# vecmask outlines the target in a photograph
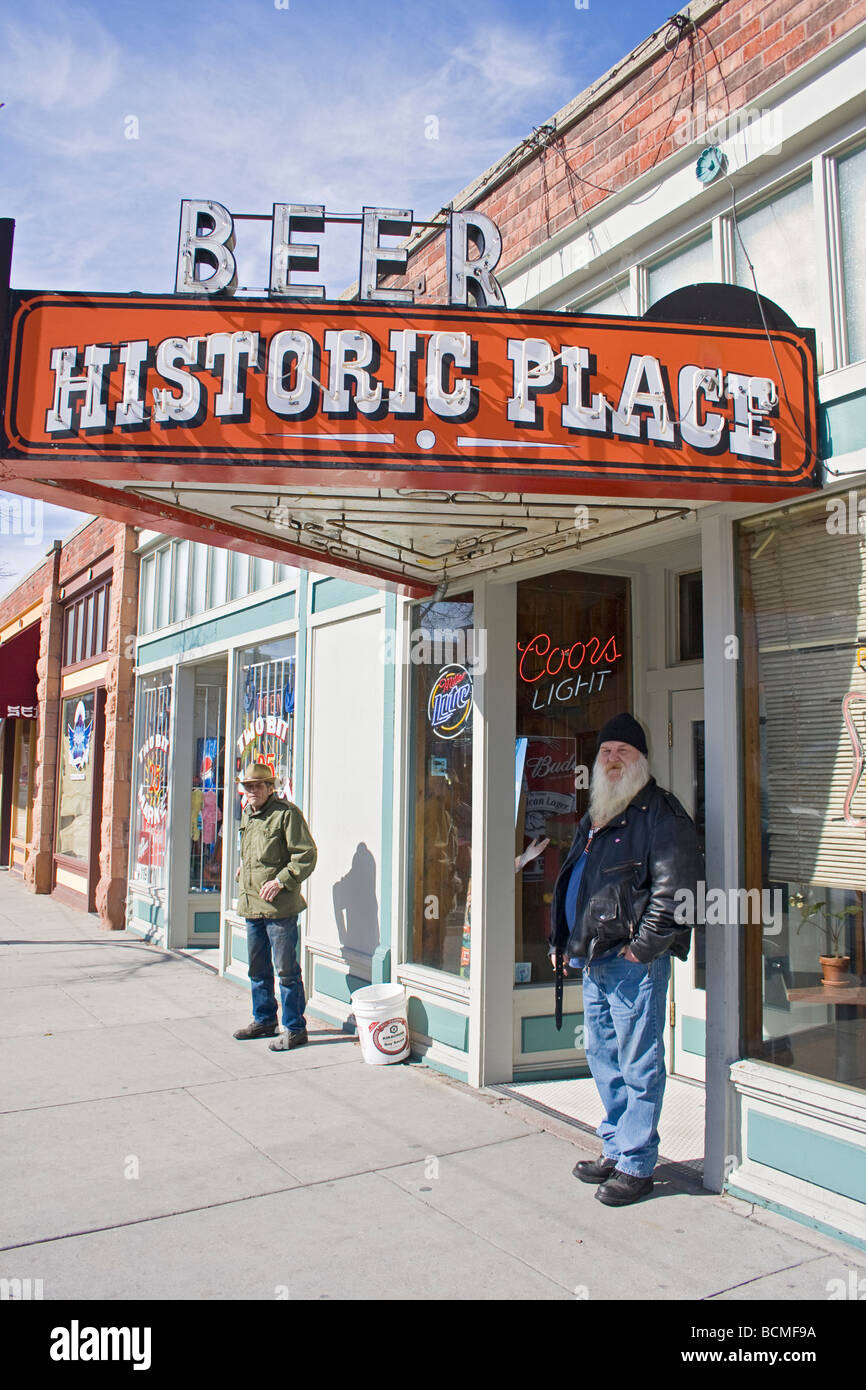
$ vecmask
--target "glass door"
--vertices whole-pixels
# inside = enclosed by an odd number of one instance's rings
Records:
[[[513,997],[515,1074],[584,1064],[581,976],[571,973],[565,985],[563,1029],[554,1027],[554,983],[548,953],[551,905],[555,881],[573,840],[577,824],[588,807],[590,778],[599,730],[610,717],[631,706],[632,683],[629,579],[565,570],[517,583],[515,806],[515,969]]]
[[[36,721],[19,719],[15,719],[13,786],[12,790],[10,866],[22,871],[26,855],[26,846],[30,836],[33,793],[33,774],[35,763]]]
[[[672,1061],[672,1073],[700,1081],[705,1081],[706,988],[706,958],[705,927],[697,924],[693,930],[692,946],[687,961],[673,960],[669,1016],[670,1026],[670,1044],[668,1054]],[[671,692],[671,789],[695,821],[702,851],[705,843],[704,787],[704,708],[703,689]]]
[[[219,664],[196,668],[194,679],[194,699],[189,836],[189,887],[190,901],[188,945],[216,945],[219,939],[223,833],[227,674],[226,661]]]

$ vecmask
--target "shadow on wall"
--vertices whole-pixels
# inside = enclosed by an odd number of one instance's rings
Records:
[[[333,885],[334,914],[341,946],[362,954],[372,955],[378,947],[380,939],[379,909],[376,894],[376,861],[364,842],[356,847],[349,871]]]

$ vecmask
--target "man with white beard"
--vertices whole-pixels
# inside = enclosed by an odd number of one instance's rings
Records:
[[[702,865],[695,826],[673,794],[660,787],[650,775],[644,731],[629,713],[611,718],[599,732],[588,807],[554,887],[550,944],[552,961],[582,971],[586,1057],[606,1112],[597,1132],[604,1143],[600,1160],[578,1162],[573,1175],[597,1186],[595,1196],[606,1205],[628,1205],[651,1191],[658,1152],[658,1125],[666,1078],[664,1051],[665,1000],[670,976],[670,957],[687,958],[691,928],[675,922],[675,895],[680,888],[695,894]]]

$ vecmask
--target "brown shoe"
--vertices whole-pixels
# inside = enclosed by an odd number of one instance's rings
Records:
[[[276,1022],[257,1023],[254,1021],[232,1034],[235,1040],[247,1040],[275,1036],[278,1032],[278,1026]]]

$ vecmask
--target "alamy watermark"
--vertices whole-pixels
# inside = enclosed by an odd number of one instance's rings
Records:
[[[25,546],[36,546],[44,541],[44,506],[42,500],[7,495],[0,497],[0,535],[5,535],[22,537]]]
[[[693,144],[718,145],[743,136],[751,149],[759,149],[765,153],[779,153],[783,142],[783,124],[780,110],[767,109],[747,109],[728,114],[720,107],[709,106],[702,110],[680,112],[674,119],[673,140],[682,147]]]
[[[827,513],[826,528],[828,534],[866,537],[866,498],[861,499],[856,489],[850,489],[846,497],[838,496],[827,499],[825,505]]]
[[[677,925],[742,926],[760,923],[766,936],[781,934],[784,918],[782,889],[707,888],[705,881],[699,881],[696,894],[687,888],[677,889],[674,894],[674,921]]]
[[[847,1278],[835,1278],[828,1280],[825,1286],[829,1301],[839,1301],[843,1300],[856,1301],[866,1301],[866,1280],[861,1269],[849,1268],[847,1272]]]
[[[42,1278],[12,1278],[2,1277],[0,1281],[0,1301],[23,1301],[42,1300],[44,1296],[44,1282]]]
[[[411,631],[407,642],[402,649],[402,663],[438,668],[456,664],[464,667],[477,676],[486,670],[487,656],[487,631],[483,628],[432,629],[418,628]],[[400,659],[397,648],[397,635],[392,629],[384,629],[380,635],[380,650],[382,663],[394,666]]]

